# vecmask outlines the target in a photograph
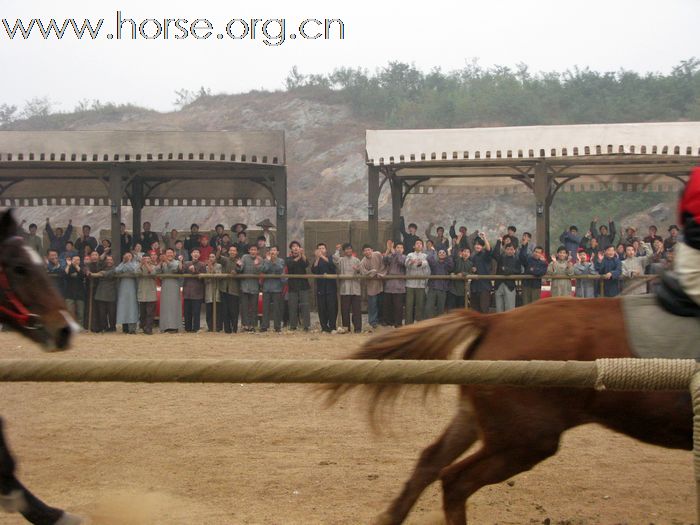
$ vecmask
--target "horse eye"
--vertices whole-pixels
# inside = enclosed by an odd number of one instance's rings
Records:
[[[27,275],[28,272],[26,268],[22,266],[16,266],[14,269],[14,273],[18,275],[23,276]]]

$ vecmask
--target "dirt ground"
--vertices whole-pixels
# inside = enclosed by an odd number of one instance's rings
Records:
[[[451,417],[455,403],[455,388],[447,386],[424,406],[418,396],[411,396],[394,411],[390,428],[381,435],[372,434],[363,404],[351,398],[325,410],[313,388],[305,385],[45,384],[0,384],[0,413],[6,418],[9,441],[20,462],[20,475],[25,484],[48,502],[91,517],[94,525],[169,524],[368,524],[399,491],[421,450],[430,443]],[[470,524],[540,524],[563,525],[652,524],[687,525],[694,522],[695,501],[691,453],[646,446],[597,426],[584,426],[565,434],[559,455],[507,482],[482,489],[467,502]],[[290,334],[234,335],[200,333],[155,335],[81,335],[65,358],[342,358],[366,339],[365,335]],[[417,504],[407,522],[422,525],[441,523],[439,484],[432,485]],[[2,332],[0,338],[1,358],[54,358],[18,336]],[[0,525],[25,523],[16,516],[0,514]]]

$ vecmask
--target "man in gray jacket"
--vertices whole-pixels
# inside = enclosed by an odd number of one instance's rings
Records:
[[[465,307],[467,299],[468,288],[467,281],[457,280],[451,280],[450,283],[447,301],[447,310]],[[462,247],[458,244],[455,248],[458,252],[458,257],[453,257],[454,263],[452,271],[452,275],[465,277],[471,272],[472,264],[470,260],[471,252],[468,247]]]
[[[366,280],[366,286],[368,306],[368,322],[372,329],[376,329],[380,321],[380,312],[382,304],[384,285],[380,278],[387,273],[384,263],[383,256],[380,252],[373,250],[371,246],[367,244],[363,246],[363,258],[360,263],[360,274],[370,278]]]
[[[243,279],[241,283],[241,311],[242,325],[243,331],[254,332],[257,324],[257,311],[259,291],[260,291],[259,282],[257,278]],[[248,248],[248,252],[240,258],[241,273],[248,275],[256,275],[260,273],[262,268],[262,260],[258,253],[257,245],[253,245]]]
[[[240,291],[240,283],[239,279],[230,278],[221,280],[219,287],[221,295],[221,315],[224,333],[237,333],[238,329],[238,319],[240,311],[240,305],[239,301]],[[217,262],[221,264],[222,268],[222,274],[226,274],[231,275],[239,273],[243,266],[239,264],[238,252],[237,247],[232,245],[227,250],[227,255],[222,254],[223,250],[221,246],[217,246]]]
[[[634,246],[628,244],[625,249],[625,259],[621,262],[622,272],[622,277],[628,279],[624,283],[623,288],[625,295],[639,295],[647,293],[647,289],[646,282],[639,280],[631,279],[645,274],[645,269],[649,264],[653,256],[653,251],[651,247],[648,243],[642,243],[644,256],[636,256]]]
[[[96,319],[95,328],[95,332],[116,332],[116,312],[117,290],[118,283],[114,275],[114,263],[112,255],[107,255],[99,272],[91,274],[95,277],[98,277],[94,298],[95,302],[95,315]]]
[[[350,320],[352,311],[352,321],[355,333],[361,332],[362,328],[361,303],[361,284],[359,279],[345,279],[340,281],[341,317],[342,323],[345,330],[350,331]],[[360,261],[353,253],[353,249],[351,243],[346,243],[342,245],[336,245],[336,250],[333,256],[333,261],[336,266],[339,275],[350,276],[358,276],[360,273]]]
[[[401,326],[403,322],[403,315],[406,293],[406,279],[391,279],[385,281],[384,288],[384,319],[387,325],[392,325],[397,328]],[[383,260],[387,270],[387,275],[392,276],[406,276],[406,271],[404,249],[403,243],[399,242],[395,244],[392,240],[387,240],[387,248]]]
[[[616,234],[615,225],[613,219],[609,218],[608,226],[602,225],[598,226],[598,218],[597,216],[591,221],[590,228],[591,236],[596,239],[601,250],[605,250],[608,246],[613,245]]]
[[[428,282],[426,317],[430,318],[435,317],[444,313],[448,289],[449,291],[450,280],[445,280],[433,279]],[[449,275],[454,266],[454,260],[448,256],[445,249],[440,248],[437,252],[437,256],[432,253],[428,258],[431,275]]]
[[[157,298],[157,283],[153,276],[160,272],[153,255],[146,254],[142,257],[140,265],[140,272],[144,277],[138,278],[137,289],[137,299],[139,304],[140,320],[140,324],[144,334],[149,335],[153,335],[153,325],[155,317]]]
[[[33,222],[29,227],[28,233],[22,229],[22,235],[24,239],[26,244],[28,245],[43,257],[45,254],[43,248],[43,239],[37,235],[38,226]],[[26,222],[24,219],[21,223],[22,227]]]
[[[428,262],[428,256],[423,251],[423,241],[419,239],[415,241],[413,252],[408,254],[405,261],[407,279],[406,284],[406,324],[411,324],[415,321],[420,321],[424,319],[424,313],[426,298],[426,288],[427,280],[424,278],[430,275],[430,268]]]
[[[281,332],[282,320],[282,296],[283,284],[281,278],[263,279],[263,314],[261,328],[261,332],[268,331],[270,323],[270,314],[272,314],[275,332]],[[261,273],[267,275],[281,275],[284,273],[285,261],[279,257],[279,251],[278,246],[274,245],[270,247],[262,264]]]

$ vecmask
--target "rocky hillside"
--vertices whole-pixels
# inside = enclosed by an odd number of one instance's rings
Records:
[[[285,130],[287,152],[290,238],[300,238],[303,233],[303,221],[307,219],[366,219],[367,188],[364,143],[365,129],[383,127],[376,122],[356,118],[347,106],[296,95],[289,92],[252,92],[240,95],[221,95],[204,97],[178,111],[162,113],[134,107],[112,108],[53,115],[14,122],[2,129],[33,130],[54,129],[77,130]],[[489,198],[475,195],[417,196],[407,199],[405,213],[407,220],[417,222],[423,228],[429,221],[447,225],[454,219],[470,228],[494,230],[500,225],[515,224],[524,229],[534,229],[533,199],[528,193]],[[212,228],[217,223],[245,222],[251,225],[266,217],[274,219],[271,208],[146,208],[142,217],[159,230],[167,220],[173,228],[186,229],[194,221],[204,228]],[[109,219],[107,207],[60,208],[26,208],[18,211],[19,217],[28,221],[42,223],[48,215],[57,226],[72,218],[76,226],[87,222],[95,229],[107,228]],[[385,190],[380,201],[380,218],[389,218],[389,193]],[[643,227],[653,219],[644,214],[635,217],[636,224]],[[553,223],[568,221],[565,209],[558,215],[555,209]],[[130,215],[123,217],[129,225]]]

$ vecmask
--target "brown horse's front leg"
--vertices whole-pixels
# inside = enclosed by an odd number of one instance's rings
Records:
[[[558,448],[558,435],[556,439],[517,444],[512,443],[511,447],[494,449],[486,444],[481,450],[459,462],[444,469],[440,476],[443,484],[443,502],[446,525],[467,525],[466,506],[467,498],[484,486],[501,482],[519,473],[530,469],[538,463],[555,454]]]
[[[9,512],[20,512],[28,522],[37,525],[78,525],[83,521],[79,518],[69,514],[60,509],[54,508],[47,505],[35,496],[19,482],[15,476],[15,461],[5,441],[2,418],[0,418],[0,509]]]

